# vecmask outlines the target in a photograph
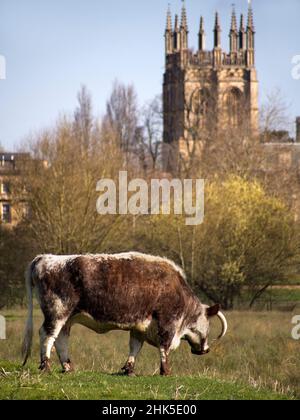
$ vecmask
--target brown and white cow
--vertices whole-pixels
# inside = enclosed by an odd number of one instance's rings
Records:
[[[160,352],[161,364],[161,376],[170,374],[168,359],[170,352],[178,348],[182,339],[187,340],[191,347],[193,354],[202,355],[209,353],[208,338],[210,319],[215,316],[219,317],[222,323],[222,332],[219,339],[227,333],[227,322],[218,305],[211,307],[202,304],[193,292],[186,281],[183,271],[171,261],[163,258],[136,253],[127,253],[115,255],[91,255],[63,256],[45,255],[39,256],[30,264],[26,278],[29,301],[29,313],[23,346],[24,364],[25,366],[31,350],[33,330],[33,292],[34,288],[45,319],[40,331],[41,349],[41,371],[50,370],[50,356],[54,345],[65,373],[72,369],[68,351],[68,343],[71,327],[75,324],[80,324],[100,334],[115,330],[130,331],[130,354],[123,371],[128,375],[133,375],[136,358],[145,342],[158,348]]]

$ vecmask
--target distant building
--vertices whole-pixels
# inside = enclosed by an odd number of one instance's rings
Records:
[[[259,136],[259,109],[258,102],[259,86],[255,64],[255,31],[252,5],[249,6],[246,26],[243,14],[240,18],[239,28],[235,8],[232,12],[229,36],[229,52],[225,52],[221,46],[221,22],[217,12],[215,17],[213,50],[208,50],[206,46],[206,34],[203,16],[201,17],[198,38],[198,47],[196,51],[189,47],[189,32],[186,8],[183,3],[180,22],[177,14],[173,25],[170,9],[168,10],[165,34],[165,57],[166,61],[163,86],[164,130],[164,150],[163,157],[165,169],[170,171],[177,166],[177,160],[180,156],[186,159],[186,144],[190,142],[199,145],[199,153],[201,157],[201,143],[207,136],[213,137],[213,133],[217,133],[219,129],[241,127],[253,137]],[[264,170],[276,176],[284,172],[288,174],[292,172],[295,180],[292,199],[298,218],[300,214],[300,116],[296,122],[296,138],[292,139],[287,131],[274,131],[261,136],[262,149],[266,156],[268,164]]]
[[[14,186],[18,177],[20,177],[20,170],[22,163],[30,158],[29,154],[19,153],[0,153],[0,223],[9,226],[14,226],[19,222],[22,214],[26,213],[27,209],[27,206],[25,202],[21,204],[22,209],[16,207],[14,200]]]
[[[247,27],[245,29],[244,16],[241,14],[239,30],[235,10],[232,13],[230,34],[230,49],[229,54],[221,49],[221,25],[218,13],[216,13],[214,29],[214,45],[212,50],[206,49],[206,36],[203,17],[201,17],[198,38],[198,48],[196,52],[189,48],[189,32],[185,5],[183,5],[180,25],[178,16],[176,14],[174,28],[170,9],[167,15],[167,25],[165,33],[165,44],[166,66],[164,77],[163,95],[164,109],[164,142],[168,144],[180,142],[189,136],[187,128],[190,124],[196,122],[200,139],[208,131],[221,125],[239,126],[241,117],[250,130],[258,132],[259,127],[258,92],[258,82],[255,64],[255,33],[252,8],[249,6]]]

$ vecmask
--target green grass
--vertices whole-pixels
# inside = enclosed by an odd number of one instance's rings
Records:
[[[159,378],[159,356],[157,350],[145,344],[137,364],[137,378],[127,378],[116,375],[127,358],[128,348],[128,333],[114,332],[103,336],[99,336],[82,327],[77,326],[72,330],[70,351],[71,358],[75,365],[76,370],[75,374],[63,375],[58,372],[60,368],[55,353],[52,358],[53,370],[52,375],[40,375],[38,370],[39,358],[38,330],[42,321],[39,311],[35,311],[35,330],[33,352],[28,368],[20,369],[20,349],[25,319],[25,311],[15,310],[2,314],[9,315],[7,322],[7,341],[0,341],[0,399],[122,399],[126,400],[135,399],[300,399],[300,381],[299,342],[291,339],[292,313],[275,312],[271,313],[239,312],[228,313],[229,333],[221,342],[212,346],[212,352],[204,357],[193,356],[187,343],[183,343],[180,349],[171,356],[173,378]],[[218,334],[220,327],[216,319],[212,329],[212,338]]]
[[[225,400],[275,400],[288,399],[287,395],[280,394],[263,389],[258,389],[238,383],[198,376],[174,377],[162,378],[158,376],[127,378],[122,376],[91,372],[78,372],[73,374],[63,375],[56,370],[50,374],[38,374],[33,368],[27,369],[21,369],[15,364],[0,361],[0,399],[19,400],[111,400],[119,399],[126,400],[162,400],[210,400],[214,399]]]
[[[270,292],[268,292],[268,296],[270,296],[274,302],[281,302],[279,301],[286,302],[293,302],[297,303],[300,302],[300,289],[295,289],[283,288],[281,289],[274,289]]]
[[[266,310],[267,308],[271,308],[276,311],[276,310],[283,311],[290,311],[296,308],[300,308],[300,290],[299,286],[293,285],[287,285],[281,287],[279,286],[275,288],[269,289],[254,303],[254,308],[260,310]],[[252,296],[248,291],[244,291],[242,298],[237,302],[238,306],[242,308],[247,307],[251,301]]]

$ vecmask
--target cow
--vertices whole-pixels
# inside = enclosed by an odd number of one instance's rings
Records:
[[[170,352],[175,350],[180,346],[181,340],[187,340],[194,355],[204,355],[209,352],[208,337],[211,319],[217,316],[222,322],[222,331],[219,339],[223,338],[227,331],[227,322],[218,305],[210,306],[202,304],[188,284],[183,270],[173,262],[164,258],[131,252],[113,255],[106,254],[65,256],[41,255],[34,259],[27,270],[26,281],[29,303],[29,310],[23,345],[24,367],[31,352],[33,332],[33,292],[35,288],[36,296],[44,316],[44,322],[40,330],[41,371],[45,372],[50,371],[50,358],[54,345],[64,373],[70,372],[74,369],[69,357],[68,344],[71,329],[74,324],[80,324],[99,334],[104,334],[113,330],[130,331],[130,350],[129,357],[123,369],[124,375],[133,376],[136,359],[145,342],[159,349],[161,363],[160,374],[166,376],[170,374],[169,359]]]

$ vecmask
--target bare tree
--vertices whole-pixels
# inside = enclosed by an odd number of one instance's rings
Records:
[[[105,124],[109,125],[110,129],[116,133],[120,148],[127,154],[131,153],[135,145],[135,138],[138,125],[138,111],[137,96],[134,88],[132,85],[126,86],[116,81],[114,84],[112,92],[108,101],[107,102],[107,110],[104,119]]]
[[[151,101],[145,105],[142,111],[141,123],[141,127],[138,129],[136,139],[136,150],[140,157],[141,163],[145,171],[149,170],[153,172],[158,169],[161,156],[163,129],[163,113],[161,95],[157,96]]]
[[[272,142],[276,141],[276,133],[281,134],[281,140],[286,130],[291,128],[291,122],[288,116],[289,105],[286,101],[282,93],[279,89],[276,89],[271,92],[267,94],[265,102],[261,108],[260,115],[260,128],[263,142]]]
[[[92,146],[94,124],[93,117],[92,99],[90,94],[85,86],[82,86],[77,96],[78,101],[78,105],[74,113],[74,135],[78,142],[83,155],[89,152]]]
[[[103,131],[101,127],[96,126],[91,111],[91,101],[86,92],[82,91],[80,97],[80,102],[73,119],[61,118],[53,128],[45,131],[30,139],[28,146],[32,159],[25,164],[17,181],[20,184],[15,186],[16,195],[15,200],[21,202],[24,198],[24,186],[26,190],[26,199],[31,212],[27,219],[28,229],[39,252],[52,252],[61,254],[95,252],[103,251],[108,236],[119,223],[120,219],[116,216],[101,216],[97,214],[96,207],[97,198],[96,185],[98,180],[104,178],[116,178],[123,163],[122,153],[108,133]]]

